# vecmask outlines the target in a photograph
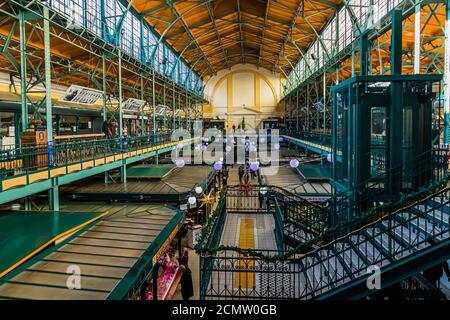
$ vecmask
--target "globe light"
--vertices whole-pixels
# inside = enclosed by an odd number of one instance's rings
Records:
[[[297,168],[299,165],[299,161],[296,159],[292,159],[290,162],[290,166],[293,168]]]
[[[331,163],[333,162],[333,154],[329,153],[327,157],[327,161]]]
[[[203,191],[203,190],[201,186],[197,186],[195,189],[195,191],[197,194],[201,194]]]
[[[201,151],[206,151],[207,150],[207,146],[206,145],[202,145],[200,148]]]
[[[175,162],[175,165],[179,168],[181,168],[185,166],[185,161],[181,159],[177,159]]]
[[[214,167],[214,169],[218,171],[221,170],[222,170],[222,162],[218,161],[219,162],[215,162]]]
[[[232,150],[232,147],[228,145],[226,147],[226,151],[229,152]]]
[[[222,157],[220,157],[219,160],[219,162],[223,163],[224,158]]]
[[[196,197],[192,196],[188,198],[188,203],[191,205],[195,205],[197,201]]]
[[[280,145],[278,143],[274,145],[275,150],[279,150],[280,149]]]
[[[208,137],[204,137],[203,140],[205,142],[209,142],[209,138]]]
[[[257,171],[259,168],[259,163],[255,162],[250,164],[250,169],[253,171]]]

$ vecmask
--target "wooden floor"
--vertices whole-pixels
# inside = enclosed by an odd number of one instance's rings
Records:
[[[73,184],[64,186],[60,188],[61,193],[71,194],[84,193],[127,193],[150,194],[161,194],[184,193],[189,192],[198,184],[204,182],[213,169],[209,166],[188,166],[181,168],[176,168],[168,175],[162,179],[128,179],[126,184],[119,183],[111,183],[105,184],[103,179],[90,179]]]
[[[32,257],[44,250],[51,245],[70,234],[100,219],[108,213],[106,212],[64,212],[42,211],[2,211],[0,214],[0,248],[0,278],[1,278],[27,261]]]
[[[66,299],[71,300],[86,299],[90,300],[106,299],[152,242],[174,216],[176,212],[171,209],[157,205],[100,205],[92,203],[73,204],[61,204],[61,210],[94,211],[108,211],[110,214],[97,224],[61,246],[7,281],[7,282],[0,286],[0,299]],[[69,290],[67,284],[70,267],[79,267],[81,274],[81,290]]]

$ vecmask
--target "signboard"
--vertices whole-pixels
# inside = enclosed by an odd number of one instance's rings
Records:
[[[101,91],[88,88],[75,85],[71,85],[66,91],[64,95],[58,101],[65,102],[83,104],[90,105],[95,104],[101,97],[102,99],[103,92]]]
[[[172,231],[170,234],[161,246],[157,252],[153,257],[152,260],[152,264],[155,265],[161,256],[163,252],[164,252],[175,237],[178,232],[180,228],[180,227],[179,223]]]
[[[124,102],[123,105],[123,109],[129,111],[135,112],[139,112],[144,106],[146,103],[145,101],[132,98],[130,98]]]

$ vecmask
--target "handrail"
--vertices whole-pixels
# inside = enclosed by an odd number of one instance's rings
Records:
[[[271,186],[270,188],[279,200],[285,202],[285,221],[297,224],[316,237],[323,237],[329,230],[333,230],[345,233],[352,229],[355,223],[388,209],[392,210],[412,199],[406,195],[420,196],[423,192],[428,192],[427,188],[432,188],[448,181],[448,168],[447,160],[450,153],[448,149],[436,148],[414,158],[404,165],[410,170],[400,170],[396,168],[379,174],[351,189],[337,193],[327,201],[328,206],[320,205],[307,201],[300,196],[279,187]],[[387,177],[390,181],[390,188],[385,187]],[[388,193],[393,189],[398,191],[393,194]],[[344,226],[351,228],[346,231]]]
[[[450,235],[449,231],[448,210],[450,203],[450,187],[445,186],[431,192],[426,196],[393,211],[389,211],[342,236],[334,239],[330,242],[310,250],[303,254],[280,251],[276,252],[268,250],[263,252],[257,252],[247,249],[238,249],[230,247],[220,247],[215,250],[211,249],[205,252],[201,252],[201,258],[216,253],[218,261],[211,261],[204,273],[223,272],[233,273],[242,272],[257,274],[261,277],[269,277],[268,272],[271,278],[277,280],[272,284],[276,287],[269,290],[265,287],[260,287],[259,291],[254,289],[246,291],[239,290],[237,294],[243,298],[307,299],[317,297],[328,293],[332,294],[334,289],[344,285],[352,285],[357,283],[368,276],[367,267],[375,265],[388,268],[397,266],[408,259],[413,261],[416,256],[420,257],[423,251],[430,252],[429,249],[439,250],[439,243],[449,240]],[[222,293],[221,288],[214,287],[211,292],[204,290],[202,296],[220,297]],[[240,259],[244,259],[249,263],[254,264],[255,268],[242,270],[238,268]],[[224,287],[225,294],[233,297],[233,293]],[[276,290],[281,287],[279,295],[272,296]],[[284,281],[288,281],[290,285],[286,287]],[[202,285],[207,287],[208,282]]]
[[[144,136],[128,137],[118,138],[120,137],[97,139],[90,139],[85,141],[69,140],[59,141],[52,144],[40,144],[32,146],[22,146],[0,151],[0,191],[2,191],[3,184],[2,181],[16,179],[15,184],[20,185],[28,184],[32,181],[39,181],[44,179],[48,179],[54,176],[62,175],[92,167],[98,165],[106,164],[123,158],[124,153],[130,156],[139,155],[139,150],[148,149],[151,151],[157,148],[172,147],[178,142],[171,140],[171,133]],[[194,137],[189,140],[194,140],[198,138]]]

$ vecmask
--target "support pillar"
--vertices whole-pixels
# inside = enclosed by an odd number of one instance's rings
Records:
[[[104,52],[102,55],[102,107],[102,112],[103,122],[107,121],[107,92],[107,80],[106,75],[107,77],[106,61],[106,57]],[[105,184],[108,184],[108,172],[104,172],[104,180]]]
[[[118,99],[119,109],[119,134],[121,152],[124,148],[123,125],[123,121],[122,90],[122,51],[120,47],[120,42],[122,41],[119,41],[119,51],[118,72],[118,85],[119,95]],[[121,40],[121,35],[120,38]]]
[[[60,210],[59,205],[59,186],[55,182],[53,178],[52,180],[53,186],[52,188],[48,190],[49,204],[49,209],[52,211],[58,211]]]
[[[49,10],[48,5],[43,5],[44,25],[44,57],[45,79],[45,87],[46,95],[45,99],[46,109],[46,127],[47,131],[48,153],[48,160],[49,166],[53,166],[54,162],[53,132],[52,123],[52,103],[51,88],[52,84],[51,79],[51,62],[50,39]]]
[[[449,126],[450,116],[450,72],[447,71],[450,70],[450,0],[446,0],[446,13],[445,36],[445,65],[444,70],[446,70],[444,75],[445,85],[444,98],[445,102],[444,107],[444,124],[445,128],[444,139],[444,144],[449,144],[450,136],[450,130]]]
[[[369,47],[368,34],[367,32],[363,32],[360,37],[360,76],[364,76],[368,75],[368,55]],[[351,72],[354,73],[354,70]]]
[[[126,163],[123,163],[120,169],[120,176],[121,182],[122,184],[126,184],[127,182],[127,167]]]
[[[415,17],[414,46],[414,74],[420,74],[420,69],[421,47],[421,0],[416,0],[415,3]]]
[[[175,107],[176,102],[175,97],[175,83],[173,80],[172,95],[172,108],[173,112],[172,117],[172,130],[175,130],[176,124],[175,119],[176,105]]]
[[[403,108],[402,83],[391,83],[391,99],[389,129],[389,137],[388,160],[390,172],[389,182],[391,194],[394,198],[398,196],[398,183],[401,178],[403,155]],[[401,10],[394,10],[392,13],[392,27],[391,50],[391,74],[396,75],[400,75],[402,71],[402,14]]]
[[[25,13],[22,9],[19,13],[20,33],[20,67],[21,89],[21,111],[22,127],[22,131],[26,131],[28,128],[28,112],[27,89],[27,74],[26,51],[26,43],[25,20]]]
[[[145,101],[144,88],[144,79],[142,75],[141,74],[140,80],[141,88],[140,92],[141,96],[141,100],[144,101]],[[141,134],[139,135],[143,136],[146,134],[144,134],[145,129],[145,125],[144,114],[142,110],[141,111]]]

